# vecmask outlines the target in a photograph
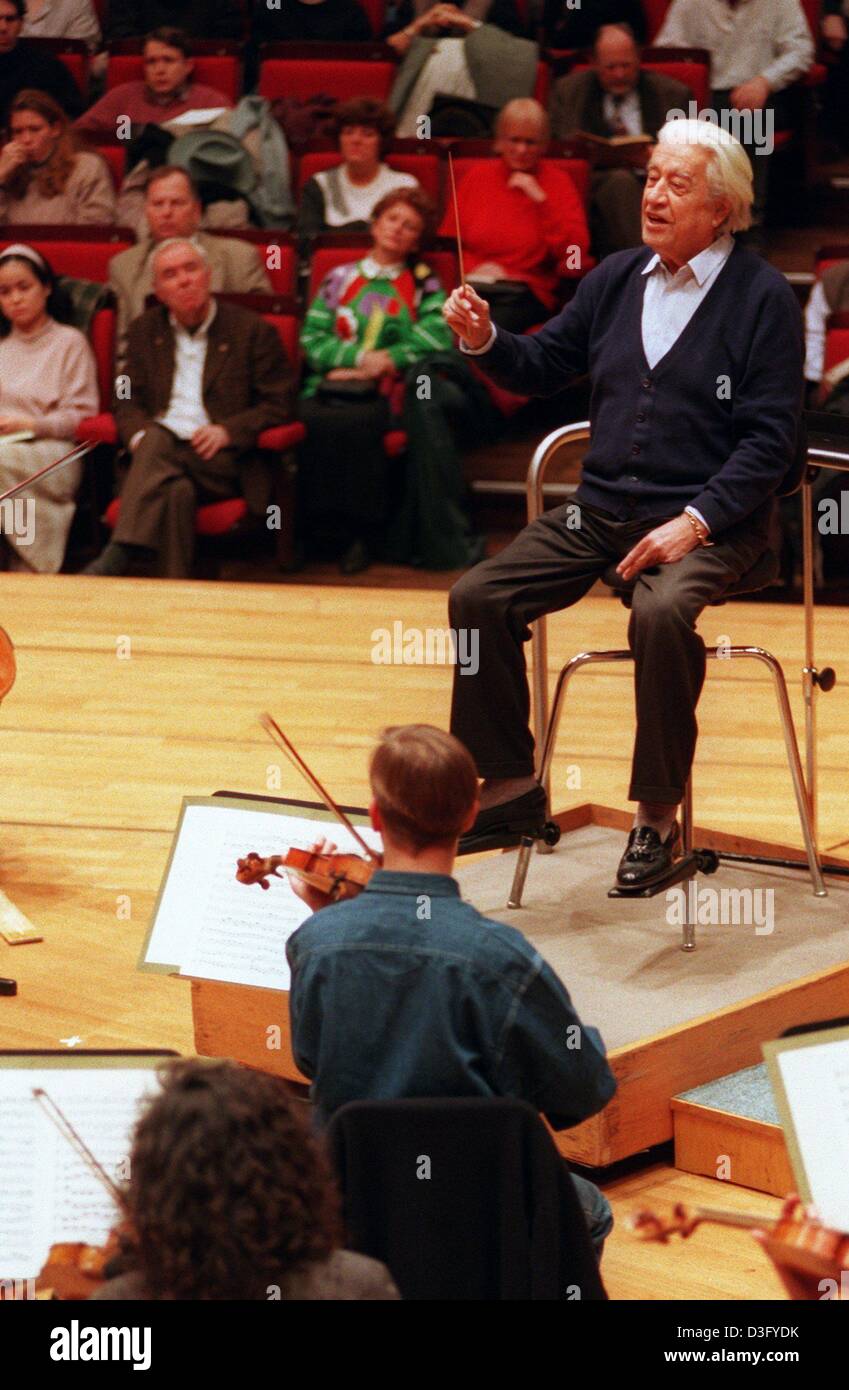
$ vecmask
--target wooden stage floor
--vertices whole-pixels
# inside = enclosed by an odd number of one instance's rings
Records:
[[[0,619],[17,648],[18,681],[0,710],[2,793],[0,820],[0,887],[44,933],[44,943],[10,948],[0,941],[0,973],[18,979],[18,998],[0,1000],[0,1045],[6,1048],[77,1046],[164,1046],[193,1051],[188,983],[137,973],[135,965],[184,795],[205,795],[220,788],[301,796],[305,789],[259,728],[257,713],[270,709],[340,802],[364,803],[367,759],[375,735],[383,725],[417,720],[447,725],[451,672],[443,666],[375,663],[375,632],[444,627],[445,593],[431,588],[395,590],[285,584],[220,584],[2,574]],[[752,663],[711,663],[702,707],[695,787],[697,821],[714,829],[801,846],[768,672]],[[630,668],[596,669],[576,681],[553,772],[557,809],[585,802],[624,808],[633,721]],[[662,1247],[638,1247],[623,1230],[612,1238],[604,1268],[613,1297],[778,1296],[764,1257],[733,1230],[696,1235],[672,1265]],[[784,605],[735,604],[707,611],[702,628],[706,641],[764,645],[783,660],[801,733],[802,613]],[[819,697],[821,848],[849,859],[849,701],[840,682],[833,694]],[[594,596],[549,623],[551,672],[576,651],[625,645],[625,614],[614,599]],[[659,1168],[611,1186],[616,1208],[683,1183],[689,1198],[719,1204],[714,1184]],[[842,610],[829,607],[818,616],[818,661],[849,673],[849,625]],[[772,1199],[727,1192],[758,1211],[775,1208]]]

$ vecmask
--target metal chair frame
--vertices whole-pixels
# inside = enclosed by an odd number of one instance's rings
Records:
[[[807,469],[803,481],[803,511],[806,523],[805,594],[806,651],[803,677],[806,717],[807,782],[802,767],[783,668],[775,656],[760,646],[707,648],[707,658],[754,659],[766,665],[772,677],[807,860],[777,860],[761,856],[713,854],[713,861],[723,858],[809,869],[814,896],[827,895],[816,840],[814,689],[818,674],[813,662],[813,604],[812,559],[808,524],[811,516],[810,483],[813,475]],[[557,680],[550,717],[548,694],[548,652],[546,620],[544,615],[532,625],[532,683],[534,728],[538,762],[537,775],[550,800],[550,771],[563,707],[571,678],[579,670],[591,664],[634,660],[629,649],[578,653],[561,670]],[[544,510],[544,477],[552,460],[562,447],[590,439],[589,421],[564,426],[550,433],[535,450],[528,472],[526,488],[528,521],[536,520]],[[694,851],[692,843],[692,776],[688,781],[682,806],[683,858],[690,871],[663,882],[662,887],[702,870],[710,872],[716,867],[707,851]],[[534,840],[526,837],[521,844],[508,905],[520,908]],[[682,950],[694,950],[694,928],[687,913]],[[538,844],[538,853],[551,852],[549,846]]]

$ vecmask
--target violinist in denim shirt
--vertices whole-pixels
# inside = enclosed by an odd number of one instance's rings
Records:
[[[286,948],[292,974],[290,1004],[294,1060],[312,1082],[312,1095],[320,1124],[350,1100],[509,1095],[538,1108],[555,1130],[567,1129],[603,1109],[617,1088],[598,1032],[582,1023],[562,982],[519,931],[487,918],[462,899],[452,872],[458,838],[477,815],[478,779],[470,754],[457,739],[429,725],[411,725],[386,730],[371,759],[371,821],[384,838],[384,863],[358,897],[331,905],[305,883],[294,887],[315,912],[291,937]],[[609,1205],[598,1189],[579,1177],[575,1181],[599,1255],[612,1221]]]

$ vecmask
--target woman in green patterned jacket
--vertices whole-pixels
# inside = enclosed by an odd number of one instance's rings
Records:
[[[465,434],[480,438],[482,424],[490,423],[494,413],[487,393],[452,346],[452,336],[440,313],[446,296],[436,276],[416,250],[432,222],[433,206],[418,188],[392,190],[376,204],[372,214],[370,253],[359,260],[330,270],[307,312],[300,339],[308,368],[300,413],[308,429],[301,462],[299,514],[306,544],[329,539],[342,552],[341,571],[355,574],[375,557],[435,569],[461,568],[481,557],[481,541],[471,536],[463,504],[465,491],[457,442]],[[384,440],[391,429],[405,430],[407,447],[400,459],[388,456]]]

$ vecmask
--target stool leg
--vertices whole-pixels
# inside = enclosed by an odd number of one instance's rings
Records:
[[[682,928],[683,937],[681,946],[681,950],[686,953],[692,953],[695,949],[696,890],[697,886],[695,878],[691,878],[685,882],[685,916]]]
[[[524,836],[521,841],[507,906],[511,909],[521,908],[523,892],[535,840],[530,836]]]
[[[772,674],[782,727],[788,763],[793,783],[802,832],[813,888],[814,896],[827,896],[816,846],[810,804],[801,763],[783,669],[775,657],[764,649],[751,648],[746,651],[756,656],[767,664]]]

